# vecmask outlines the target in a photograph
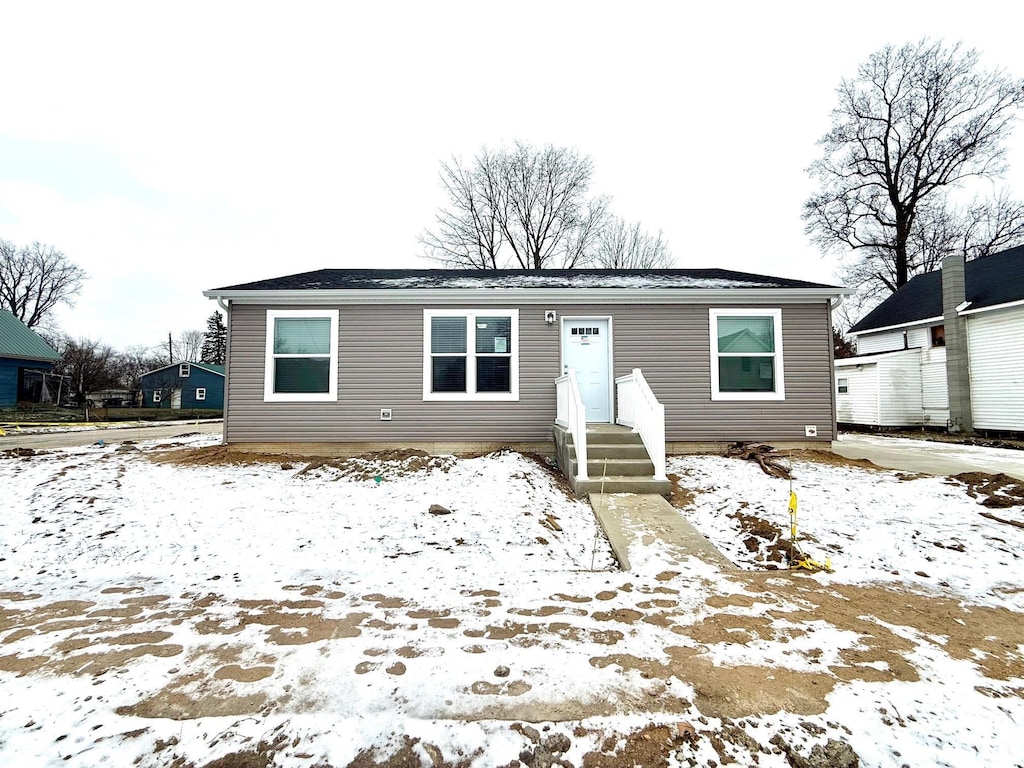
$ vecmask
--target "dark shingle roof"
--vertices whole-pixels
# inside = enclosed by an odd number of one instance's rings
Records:
[[[804,281],[716,269],[614,270],[506,270],[386,269],[374,270],[324,269],[315,271],[220,288],[206,293],[237,291],[352,290],[438,288],[700,288],[832,288],[826,285]]]
[[[965,299],[971,303],[970,309],[979,309],[1024,300],[1024,245],[969,261],[965,265]],[[851,328],[853,333],[917,322],[930,318],[942,316],[941,270],[917,275]]]
[[[54,362],[60,360],[61,356],[55,351],[37,334],[29,328],[19,319],[8,310],[0,310],[0,357],[23,359],[28,360]]]

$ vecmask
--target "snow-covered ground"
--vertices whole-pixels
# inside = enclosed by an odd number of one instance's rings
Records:
[[[797,458],[793,482],[767,477],[752,463],[709,456],[673,457],[669,468],[692,498],[680,511],[746,571],[723,573],[698,561],[659,560],[656,540],[633,572],[620,572],[586,502],[568,497],[548,467],[509,451],[477,458],[398,456],[322,463],[283,458],[234,464],[212,435],[126,445],[95,445],[0,460],[0,765],[285,766],[462,765],[699,765],[780,766],[828,752],[837,766],[851,749],[865,766],[1022,765],[1014,736],[1024,719],[1024,527],[1013,486],[980,488],[959,482]],[[790,489],[797,494],[804,550],[816,560],[831,559],[833,574],[773,571],[774,528],[788,538]]]

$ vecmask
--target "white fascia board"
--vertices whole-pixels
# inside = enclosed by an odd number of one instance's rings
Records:
[[[203,291],[206,298],[226,300],[241,304],[315,305],[418,304],[499,304],[540,305],[554,302],[580,304],[738,304],[774,305],[782,303],[818,303],[844,294],[833,288],[641,289],[634,288],[578,289],[521,289],[473,288],[469,289],[413,289],[329,290]]]
[[[923,349],[919,347],[870,354],[848,358],[842,358],[834,360],[834,366],[837,368],[844,368],[876,363],[880,359],[908,355],[920,355]]]
[[[937,316],[900,324],[864,330],[857,332],[849,332],[849,335],[857,337],[863,335],[879,333],[887,331],[913,327],[920,326],[926,326],[933,323],[943,321],[943,315]]]
[[[958,314],[963,316],[998,310],[1012,308],[1020,306],[1024,306],[1024,299],[997,305],[983,307],[975,309],[966,309],[959,312]]]

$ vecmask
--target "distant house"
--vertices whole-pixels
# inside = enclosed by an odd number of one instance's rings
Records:
[[[1024,433],[1024,282],[1024,245],[964,263],[962,257],[947,257],[941,270],[916,276],[854,326],[849,332],[857,338],[858,356],[835,361],[837,417],[839,423],[885,426],[937,426],[956,431],[986,430]]]
[[[197,362],[177,362],[146,373],[141,377],[141,406],[147,408],[196,409],[222,409],[224,402],[224,366]]]
[[[12,408],[19,402],[39,403],[58,399],[59,394],[52,394],[46,380],[55,363],[62,357],[38,335],[7,310],[0,310],[0,408]]]

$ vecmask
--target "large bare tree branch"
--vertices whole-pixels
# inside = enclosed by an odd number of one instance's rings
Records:
[[[603,232],[614,223],[608,214],[609,198],[588,196],[593,169],[593,161],[572,149],[549,145],[539,148],[518,141],[513,147],[494,151],[482,150],[468,165],[455,158],[441,166],[441,181],[448,203],[437,215],[435,228],[420,237],[426,257],[450,267],[486,269],[511,268],[525,269],[578,268],[604,263],[600,255]]]
[[[819,184],[819,192],[809,198],[803,207],[806,230],[823,251],[855,251],[864,263],[848,265],[846,274],[890,292],[936,262],[924,254],[926,240],[938,243],[949,235],[940,228],[952,223],[940,210],[945,210],[944,193],[972,177],[997,178],[1006,170],[1006,141],[1019,108],[1024,104],[1024,80],[1011,78],[1002,70],[980,70],[978,52],[924,40],[898,48],[889,46],[872,55],[852,80],[844,80],[837,89],[838,105],[833,111],[831,130],[820,140],[824,155],[807,170]],[[953,214],[963,237],[962,225],[971,224],[963,250],[973,253],[978,248],[970,232],[981,232],[987,217],[1009,212],[995,201]],[[1007,245],[1018,235],[1011,220],[995,226],[1000,244]],[[939,231],[927,233],[927,226],[940,226]]]
[[[36,327],[56,305],[61,303],[72,305],[75,297],[80,291],[86,275],[82,269],[68,260],[63,253],[50,246],[34,242],[29,246],[19,247],[8,241],[0,240],[0,306],[10,311],[29,327]]]

